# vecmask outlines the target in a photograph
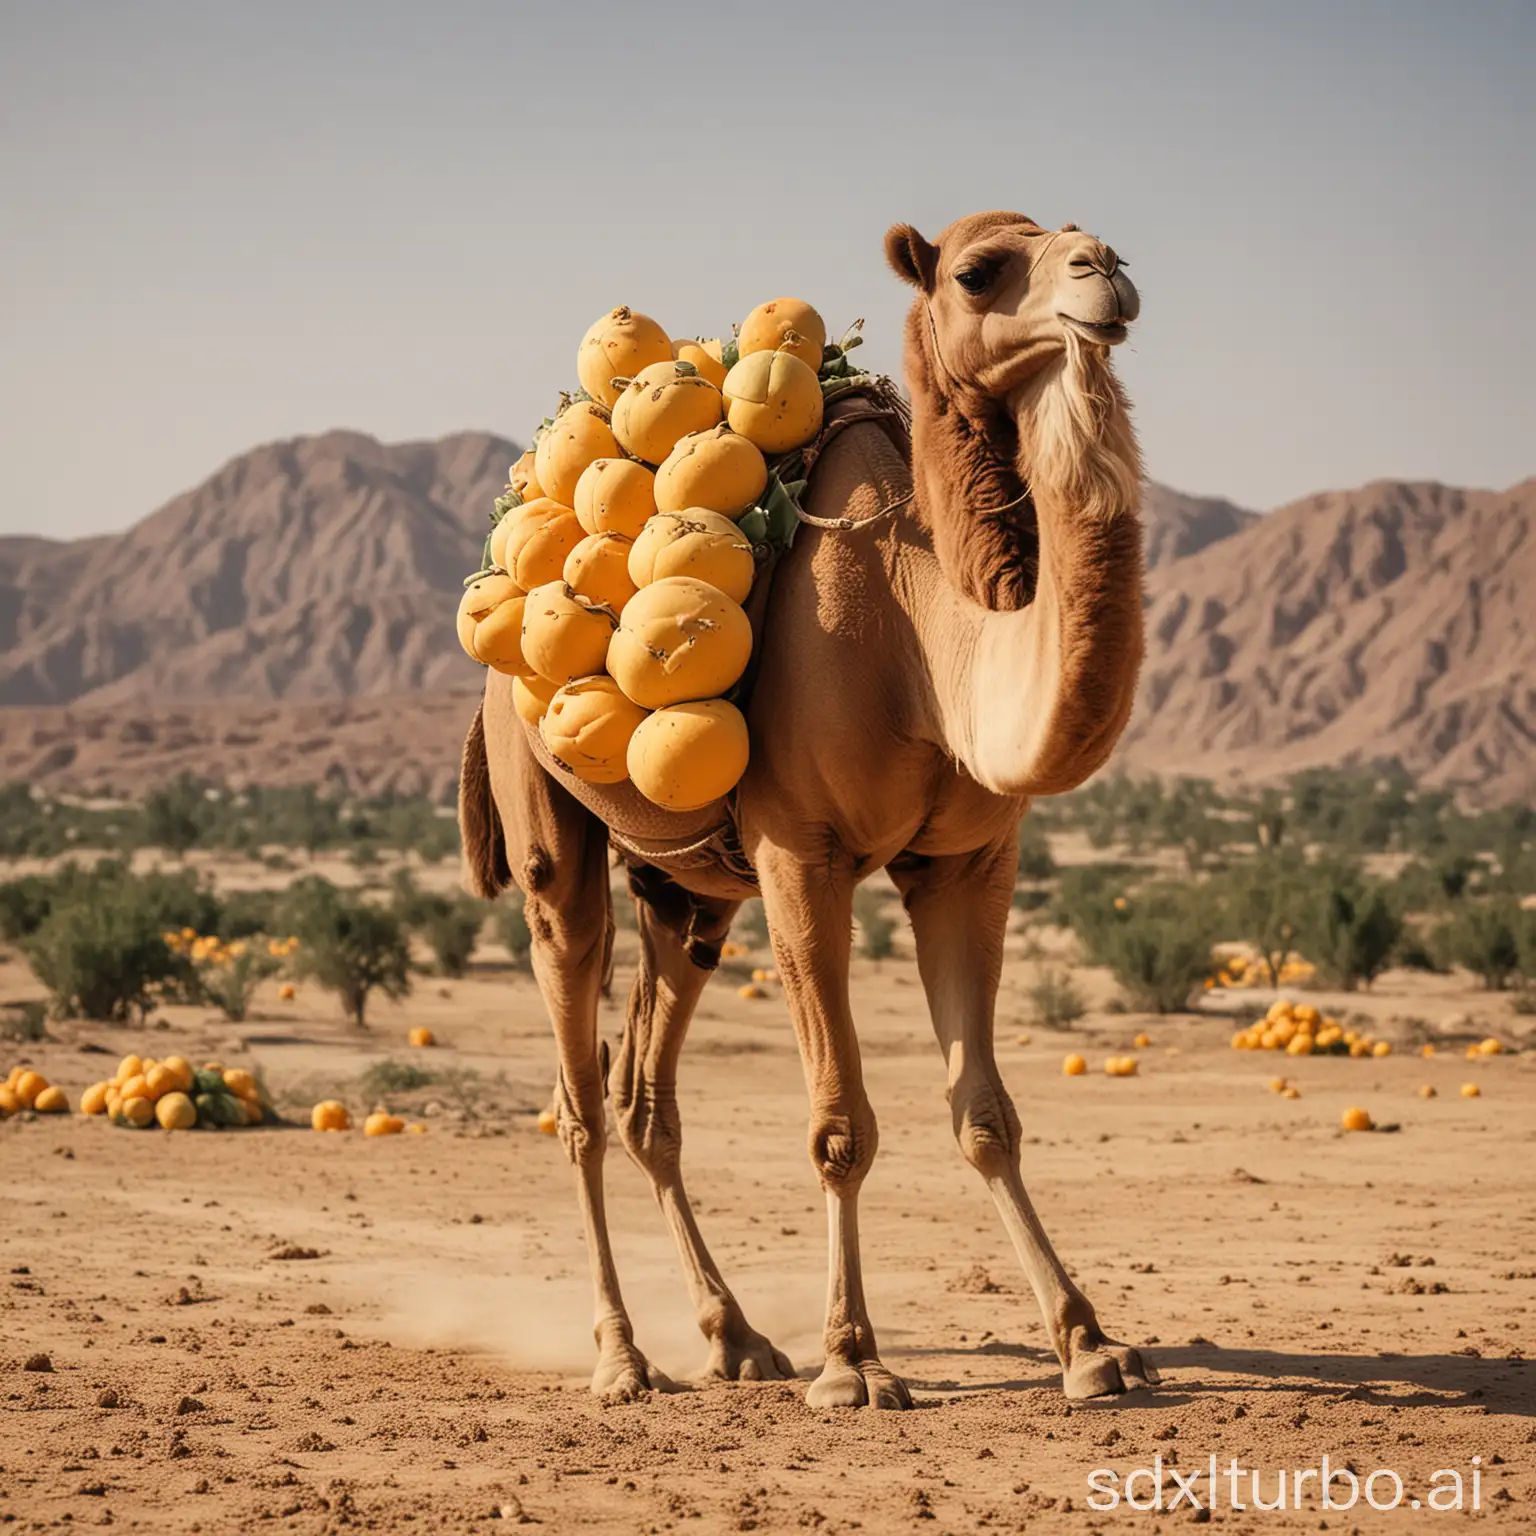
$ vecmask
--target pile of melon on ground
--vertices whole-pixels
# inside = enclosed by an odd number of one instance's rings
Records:
[[[122,1060],[113,1078],[90,1086],[81,1097],[80,1108],[83,1114],[109,1116],[115,1125],[141,1130],[155,1126],[170,1130],[252,1127],[277,1118],[252,1072],[211,1062],[196,1070],[183,1057],[173,1056],[160,1060],[131,1055]]]
[[[602,785],[631,781],[650,801],[673,810],[699,809],[732,790],[745,770],[750,749],[746,721],[729,696],[749,664],[753,636],[744,605],[760,564],[792,539],[801,482],[786,478],[823,423],[824,403],[866,378],[847,364],[858,328],[828,347],[824,322],[810,305],[787,297],[754,308],[732,340],[673,341],[655,320],[621,306],[592,324],[576,353],[580,390],[568,396],[510,472],[508,491],[497,502],[483,570],[469,582],[458,613],[458,637],[471,658],[512,677],[516,708],[558,762],[582,780]]]
[[[63,1089],[50,1083],[40,1072],[17,1065],[13,1066],[0,1089],[0,1119],[30,1109],[38,1113],[69,1113],[70,1107],[69,1100]]]

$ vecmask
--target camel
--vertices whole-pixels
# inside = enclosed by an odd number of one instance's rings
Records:
[[[877,1121],[865,1091],[849,994],[853,890],[870,873],[888,870],[910,917],[922,983],[947,1072],[948,1101],[960,1152],[983,1178],[1034,1292],[1070,1398],[1118,1394],[1152,1382],[1150,1363],[1106,1335],[1049,1242],[1020,1178],[1020,1122],[993,1059],[993,1015],[1016,871],[1018,825],[1032,798],[1073,789],[1104,764],[1130,713],[1143,648],[1138,450],[1109,354],[1139,310],[1137,293],[1112,249],[1070,224],[1050,232],[1020,214],[988,212],[958,220],[931,243],[906,224],[888,231],[886,257],[916,293],[904,329],[904,365],[912,400],[911,463],[886,432],[860,421],[829,442],[806,491],[810,520],[774,574],[758,673],[748,706],[753,757],[734,798],[734,821],[760,893],[808,1084],[810,1158],[826,1198],[830,1260],[822,1368],[806,1392],[811,1406],[909,1407],[908,1387],[881,1363],[863,1291],[858,1200],[878,1147]],[[492,672],[465,754],[461,809],[470,887],[487,896],[514,880],[526,893],[535,972],[559,1046],[559,1132],[575,1171],[595,1285],[596,1394],[622,1401],[671,1385],[635,1345],[609,1242],[602,1189],[608,1097],[621,1143],[646,1174],[675,1239],[708,1352],[706,1378],[788,1379],[791,1363],[750,1325],[707,1250],[683,1188],[675,1078],[688,1024],[747,886],[628,858],[642,954],[612,1072],[597,1032],[597,1007],[612,949],[607,824],[541,762],[510,702],[510,680]]]

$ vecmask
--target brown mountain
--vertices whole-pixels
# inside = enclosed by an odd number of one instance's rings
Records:
[[[1354,491],[1311,496],[1259,519],[1218,544],[1158,567],[1148,580],[1148,653],[1138,706],[1120,751],[1123,764],[1219,778],[1276,776],[1304,766],[1363,762],[1395,756],[1428,783],[1469,785],[1480,798],[1503,800],[1530,795],[1536,786],[1536,624],[1525,605],[1536,582],[1536,482],[1534,478],[1504,491],[1474,491],[1420,483],[1376,482]]]
[[[212,477],[120,535],[61,544],[34,538],[0,539],[0,704],[293,698],[382,693],[474,683],[474,671],[454,642],[452,604],[444,601],[478,563],[488,511],[519,448],[487,433],[461,433],[433,442],[384,445],[360,433],[334,432],[263,446],[232,460]]]

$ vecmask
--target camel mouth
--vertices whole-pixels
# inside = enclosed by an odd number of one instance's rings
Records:
[[[1098,323],[1087,322],[1066,314],[1058,313],[1058,319],[1082,337],[1097,344],[1113,346],[1123,342],[1128,334],[1128,327],[1124,322]]]

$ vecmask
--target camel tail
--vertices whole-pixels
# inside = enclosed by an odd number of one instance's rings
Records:
[[[459,822],[463,855],[463,886],[471,893],[485,900],[495,899],[513,883],[503,830],[492,793],[484,734],[482,708],[478,707],[463,748],[459,794]]]

